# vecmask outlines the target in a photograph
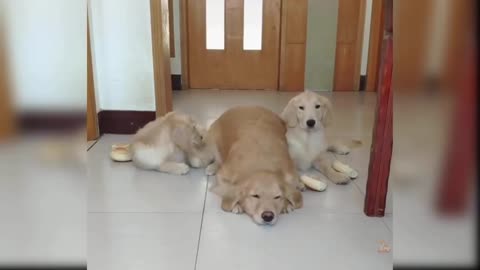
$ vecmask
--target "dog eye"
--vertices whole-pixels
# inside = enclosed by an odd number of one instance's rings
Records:
[[[250,195],[255,198],[259,198],[259,195],[255,194],[254,195]]]
[[[304,110],[304,107],[302,106],[299,107],[300,110]]]
[[[316,109],[320,108],[320,105],[316,105],[315,107]]]
[[[275,197],[273,198],[275,199],[280,199],[282,197],[279,195]]]

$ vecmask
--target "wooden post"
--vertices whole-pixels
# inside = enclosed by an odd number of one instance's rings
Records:
[[[87,13],[87,120],[87,140],[96,140],[99,136],[98,125],[98,121],[96,109],[95,90],[94,91],[93,61],[92,57],[91,48],[89,22],[89,17]]]
[[[168,0],[150,0],[151,25],[152,39],[153,66],[154,70],[154,81],[156,105],[156,117],[162,116],[173,109],[172,98],[171,69],[170,71],[170,50],[169,27],[169,10]]]
[[[11,100],[11,90],[9,87],[9,76],[6,53],[5,34],[3,21],[0,20],[0,142],[1,141],[11,138],[15,134],[16,128],[16,122],[14,110]],[[4,17],[0,14],[0,19]]]
[[[385,0],[385,11],[386,18],[385,33],[382,49],[382,61],[380,69],[380,74],[377,93],[377,104],[370,159],[364,207],[364,213],[368,216],[375,216],[380,217],[385,215],[386,198],[388,187],[388,181],[390,170],[390,163],[392,155],[393,139],[393,131],[392,127],[393,117],[393,95],[391,87],[393,66],[393,48],[392,13],[392,0]]]

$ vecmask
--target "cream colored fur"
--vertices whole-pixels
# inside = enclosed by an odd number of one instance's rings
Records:
[[[201,127],[189,116],[175,112],[170,113],[147,124],[144,128],[140,129],[134,137],[130,147],[132,154],[132,160],[137,167],[149,170],[156,170],[167,173],[176,174],[184,174],[188,173],[190,167],[205,167],[214,159],[208,150],[204,141],[206,131]]]
[[[330,151],[340,154],[346,154],[350,152],[349,146],[338,143],[329,145],[326,134],[326,128],[332,121],[332,106],[330,102],[327,98],[310,91],[306,91],[291,99],[281,114],[282,119],[287,123],[287,130],[286,135],[289,147],[289,152],[298,169],[304,171],[313,167],[321,172],[328,178],[337,184],[344,184],[348,183],[350,178],[346,173],[337,171],[332,167],[333,161],[327,152]],[[307,121],[311,120],[315,123],[313,126],[308,126]]]

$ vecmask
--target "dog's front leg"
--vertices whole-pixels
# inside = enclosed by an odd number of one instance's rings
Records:
[[[339,172],[332,167],[333,163],[332,159],[330,158],[328,153],[322,153],[314,160],[313,165],[315,169],[319,171],[323,174],[329,179],[336,184],[348,184],[350,180],[350,178],[347,174],[340,172]]]
[[[243,213],[243,210],[236,199],[232,197],[227,196],[222,198],[221,206],[223,210],[227,212],[231,212],[235,214],[239,214]]]
[[[206,167],[205,172],[206,175],[209,176],[215,175],[217,173],[219,166],[219,165],[216,161],[212,163]]]
[[[183,175],[188,173],[190,168],[187,164],[183,163],[173,162],[163,162],[157,169],[157,170],[162,172],[179,175]]]
[[[345,155],[349,154],[351,150],[350,149],[348,146],[338,143],[334,143],[330,145],[329,144],[328,151],[329,151],[336,154]]]

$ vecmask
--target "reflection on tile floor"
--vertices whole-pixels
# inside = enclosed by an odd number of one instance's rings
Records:
[[[247,216],[225,213],[220,210],[218,197],[207,191],[209,180],[204,175],[202,170],[192,170],[187,176],[175,176],[138,170],[128,163],[114,163],[109,160],[108,152],[111,144],[128,141],[129,135],[103,135],[88,153],[89,194],[88,199],[88,251],[89,269],[169,269],[202,270],[227,269],[231,270],[252,269],[318,269],[320,265],[327,269],[389,269],[392,264],[392,254],[378,252],[381,240],[391,245],[391,216],[383,218],[366,218],[362,212],[376,95],[371,93],[323,93],[332,99],[336,121],[329,134],[335,137],[360,139],[365,143],[349,155],[337,157],[359,170],[360,178],[345,186],[337,186],[331,183],[325,192],[319,193],[308,191],[304,193],[305,207],[282,217],[275,227],[263,227],[255,225]],[[238,105],[261,105],[279,113],[294,94],[264,91],[233,91],[193,90],[174,92],[174,109],[194,115],[203,125],[212,121],[228,108]]]

